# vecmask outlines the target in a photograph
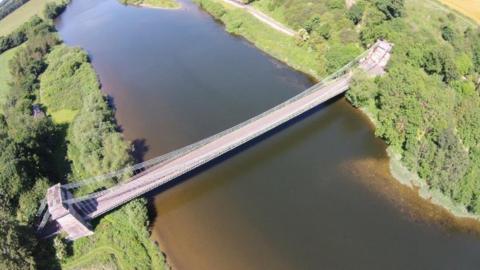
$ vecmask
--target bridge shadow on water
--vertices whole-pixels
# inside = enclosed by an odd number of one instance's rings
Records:
[[[164,191],[167,190],[192,178],[199,175],[205,171],[210,169],[231,158],[247,150],[268,139],[303,120],[321,111],[330,105],[342,99],[344,95],[343,94],[329,100],[294,118],[271,130],[232,150],[188,172],[150,191],[142,196],[148,198],[148,207],[149,213],[148,213],[150,220],[155,220],[156,216],[154,201],[154,197]]]

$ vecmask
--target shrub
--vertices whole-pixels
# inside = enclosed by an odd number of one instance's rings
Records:
[[[445,41],[452,42],[455,40],[456,33],[455,32],[450,26],[446,25],[441,28],[441,33],[442,37]]]
[[[226,12],[223,6],[219,3],[207,0],[207,1],[200,0],[200,6],[214,16],[215,18],[220,19]]]
[[[352,6],[347,13],[347,17],[356,25],[361,22],[363,16],[364,10],[364,8],[358,4],[356,4]]]
[[[65,9],[68,3],[69,2],[65,1],[59,4],[58,4],[54,2],[48,2],[45,7],[44,12],[44,16],[49,19],[54,19],[60,15]]]
[[[404,0],[377,0],[376,3],[377,8],[381,11],[386,15],[387,19],[391,19],[402,16],[404,13],[405,9],[404,4]]]

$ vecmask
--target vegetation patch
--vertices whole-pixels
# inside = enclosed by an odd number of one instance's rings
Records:
[[[62,109],[54,112],[51,112],[50,114],[53,120],[56,124],[68,124],[72,123],[79,110],[66,109]]]
[[[0,55],[0,105],[4,104],[5,98],[6,95],[9,87],[8,84],[11,78],[11,76],[8,65],[9,62],[13,57],[18,49],[18,47],[9,50],[1,54]]]
[[[65,110],[76,111],[80,110],[83,105],[83,98],[87,95],[99,89],[99,85],[97,77],[88,60],[88,56],[82,49],[68,47],[64,45],[59,45],[53,49],[46,59],[47,68],[41,77],[40,90],[40,101],[46,106],[52,115],[60,110]]]

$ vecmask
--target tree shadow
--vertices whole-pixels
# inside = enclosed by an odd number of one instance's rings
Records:
[[[149,149],[148,145],[146,143],[146,139],[136,139],[132,141],[132,144],[133,148],[131,152],[131,156],[134,158],[134,162],[136,163],[140,163],[145,161],[145,156]]]
[[[24,237],[30,233],[32,236],[29,237],[36,237],[36,242],[33,250],[35,263],[36,265],[36,269],[53,269],[51,270],[61,269],[61,264],[56,255],[56,251],[53,242],[53,238],[45,239],[41,239],[35,236],[30,227],[24,229],[29,231],[24,233]]]
[[[53,135],[53,143],[52,148],[51,159],[47,161],[48,163],[42,168],[48,168],[47,174],[50,179],[56,179],[57,182],[60,182],[67,178],[67,177],[71,172],[71,164],[67,157],[68,148],[67,143],[67,136],[69,124],[57,124],[56,129]]]

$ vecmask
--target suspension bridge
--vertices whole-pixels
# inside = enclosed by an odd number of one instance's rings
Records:
[[[381,75],[390,57],[392,45],[385,41],[379,40],[360,56],[333,74],[299,94],[261,114],[254,117],[231,128],[195,143],[154,159],[128,167],[118,171],[69,184],[57,184],[49,188],[37,214],[42,217],[37,229],[38,233],[43,237],[49,237],[63,231],[67,234],[69,239],[73,240],[93,234],[90,224],[91,220],[104,214],[194,169],[199,167],[265,133],[297,117],[347,90],[352,77],[352,69],[357,68],[362,69],[371,76]],[[117,184],[99,191],[84,195],[75,197],[78,190],[86,186],[95,186],[101,183],[118,182]]]

